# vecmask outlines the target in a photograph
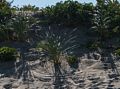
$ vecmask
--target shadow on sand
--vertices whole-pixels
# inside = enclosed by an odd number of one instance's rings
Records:
[[[54,64],[54,71],[55,69],[54,74],[55,77],[54,82],[54,89],[64,89],[64,86],[63,86],[65,83],[65,75],[62,73],[61,66],[60,64]]]

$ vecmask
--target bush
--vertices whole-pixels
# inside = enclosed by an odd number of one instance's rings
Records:
[[[77,69],[79,66],[79,62],[76,56],[67,56],[67,61],[70,67],[73,68]]]
[[[83,26],[84,25],[88,27],[92,24],[91,21],[92,18],[93,20],[93,13],[92,15],[94,8],[94,7],[92,3],[87,3],[83,4],[78,2],[79,1],[67,0],[63,2],[62,1],[55,4],[57,5],[55,5],[49,6],[41,9],[41,13],[42,11],[41,16],[42,14],[45,20],[48,19],[48,21],[51,25],[52,23],[54,24],[58,24],[69,27],[75,27],[79,25]]]
[[[5,47],[1,47],[0,50],[0,61],[2,62],[11,61],[15,61],[16,59],[16,55],[15,57],[16,53],[17,53],[15,48]]]
[[[118,50],[115,50],[115,54],[118,56],[120,56],[120,49],[116,49]]]
[[[76,63],[77,61],[77,57],[73,56],[68,56],[67,58],[67,62],[70,64]]]

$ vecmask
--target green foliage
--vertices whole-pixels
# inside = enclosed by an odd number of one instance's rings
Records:
[[[2,0],[0,3],[0,40],[7,39],[8,39],[8,33],[7,35],[5,34],[9,31],[6,31],[6,27],[7,29],[6,25],[7,23],[10,19],[12,15],[10,4],[11,3],[6,2],[6,0]]]
[[[119,23],[118,21],[120,16],[117,15],[120,13],[120,5],[117,1],[113,1],[113,2],[110,0],[97,0],[97,4],[95,8],[96,8],[94,13],[94,17],[93,22],[94,23],[92,29],[94,29],[94,31],[98,32],[99,36],[98,36],[100,41],[102,42],[106,40],[108,38],[112,37],[113,34],[118,32],[119,27]]]
[[[8,41],[12,40],[13,34],[13,30],[11,26],[12,25],[11,20],[10,18],[2,27],[1,25],[0,33],[1,37],[0,35],[0,41]]]
[[[108,37],[109,33],[108,29],[110,21],[110,18],[107,12],[108,12],[106,8],[107,8],[107,5],[105,4],[105,0],[101,1],[103,0],[98,0],[97,3],[95,13],[95,14],[94,18],[95,16],[94,21],[94,26],[91,28],[95,29],[95,32],[96,30],[99,34],[100,39],[101,41],[106,39]]]
[[[22,14],[21,15],[17,15],[13,21],[13,24],[12,24],[14,31],[15,31],[17,40],[22,41],[24,40],[26,35],[25,36],[25,32],[28,30],[28,26],[26,17]]]
[[[43,41],[37,44],[39,45],[37,47],[40,49],[42,50],[40,51],[47,52],[50,59],[50,61],[51,61],[57,64],[58,63],[60,63],[60,57],[61,53],[58,47],[57,46],[56,42],[55,44],[53,40],[49,40],[47,41]]]
[[[55,7],[54,5],[50,6],[47,7],[42,9],[42,13],[46,19],[48,19],[50,23],[60,24],[62,25],[69,26],[88,25],[88,27],[91,23],[91,20],[93,16],[92,14],[94,7],[92,3],[88,3],[82,4],[77,1],[70,0],[66,0],[68,1],[62,2],[63,1],[56,3]]]
[[[63,2],[63,1],[56,3],[56,5],[54,5],[43,8],[39,11],[39,8],[30,5],[26,5],[20,8],[16,7],[11,7],[9,3],[5,0],[2,0],[0,3],[0,41],[9,41],[14,40],[25,41],[30,37],[28,33],[29,29],[33,27],[34,28],[33,24],[36,24],[36,21],[34,20],[34,16],[26,16],[27,12],[35,12],[33,11],[39,12],[38,17],[40,17],[39,22],[38,20],[37,25],[40,24],[48,26],[48,24],[56,24],[60,26],[63,25],[63,26],[72,27],[84,26],[88,27],[92,27],[92,28],[97,39],[97,43],[96,41],[91,42],[93,43],[87,43],[87,47],[91,49],[95,49],[98,47],[102,47],[104,43],[108,38],[112,38],[114,34],[114,36],[119,37],[120,29],[120,3],[116,0],[110,1],[112,0],[97,0],[97,3],[94,7],[92,3],[79,3],[78,1],[68,0]],[[50,39],[45,42],[47,42],[46,46],[50,45],[56,45],[59,44],[54,42],[57,38],[54,41],[53,36],[52,41]],[[49,50],[54,49],[55,52],[57,52],[62,49],[61,48],[58,50],[59,47],[58,46],[52,47],[54,46],[46,48]],[[89,32],[91,30],[88,30],[88,34]],[[14,12],[14,13],[12,12],[13,10]],[[41,24],[44,23],[46,24]],[[20,11],[20,15],[19,13]]]
[[[77,36],[74,36],[74,34],[76,31],[76,29],[73,30],[68,32],[68,33],[64,31],[62,33],[62,29],[61,31],[58,35],[58,31],[56,34],[55,31],[56,33],[56,28],[54,31],[51,29],[47,29],[45,33],[45,29],[43,33],[43,30],[41,36],[40,34],[40,39],[44,40],[39,42],[37,47],[41,52],[45,54],[45,56],[49,58],[48,62],[49,61],[52,61],[54,63],[60,63],[62,61],[61,56],[65,55],[66,54],[70,54],[70,52],[73,52],[71,51],[78,47],[78,43],[76,41]]]
[[[26,15],[28,14],[23,11],[18,12],[16,11],[20,9],[16,7],[11,7],[10,4],[12,3],[8,3],[6,0],[2,0],[0,3],[0,41],[12,41],[10,40],[25,41],[27,39],[28,35],[26,34],[28,30],[29,29],[30,29],[33,24],[34,22],[35,24],[35,22],[34,18],[30,15]],[[30,7],[34,9],[36,7],[32,6],[34,7],[28,5],[28,7]]]
[[[113,2],[109,3],[109,8],[108,6],[109,14],[109,15],[111,19],[110,25],[109,29],[112,29],[112,35],[114,32],[115,36],[117,33],[119,36],[120,30],[120,22],[119,24],[120,20],[120,3],[116,0]],[[112,24],[112,25],[111,26],[111,24]]]
[[[5,24],[5,23],[9,18],[10,20],[11,14],[10,4],[7,2],[5,1],[7,0],[2,0],[0,3],[0,26],[1,24]]]
[[[116,49],[118,50],[115,50],[115,54],[118,56],[120,56],[120,49]]]
[[[67,56],[67,61],[69,64],[73,64],[77,62],[78,60],[76,56]]]
[[[26,40],[28,36],[27,32],[28,32],[32,25],[35,24],[35,19],[31,16],[27,15],[26,16],[24,12],[22,12],[13,17],[11,23],[11,27],[13,30],[14,38],[18,41],[26,41]]]
[[[24,5],[24,6],[20,8],[20,10],[25,11],[32,11],[32,12],[40,10],[39,9],[39,7],[34,6],[36,5],[33,6],[29,4],[30,5]]]
[[[16,49],[8,47],[1,47],[0,50],[0,61],[2,62],[11,61],[15,61],[16,59],[16,55],[15,57],[16,53]]]

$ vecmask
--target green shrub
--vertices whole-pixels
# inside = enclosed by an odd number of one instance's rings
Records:
[[[77,69],[79,66],[79,62],[76,56],[67,56],[67,61],[70,67],[73,68]]]
[[[70,64],[76,63],[77,61],[77,57],[75,56],[68,56],[67,58],[67,62]]]
[[[115,50],[115,54],[118,56],[120,56],[120,49],[116,49],[118,50]]]
[[[11,61],[15,61],[16,59],[16,55],[15,57],[16,53],[17,53],[15,48],[5,47],[1,47],[0,50],[0,61],[2,62]]]

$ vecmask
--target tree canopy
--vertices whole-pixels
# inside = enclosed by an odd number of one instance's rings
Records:
[[[56,3],[56,5],[49,6],[45,8],[42,9],[42,13],[43,13],[45,18],[49,20],[50,23],[62,24],[68,26],[70,26],[75,25],[73,26],[82,25],[89,25],[91,24],[91,20],[93,17],[93,13],[92,15],[94,8],[94,7],[92,3],[86,3],[82,4],[77,1],[68,0],[64,2],[61,2],[63,1]]]
[[[6,23],[4,22],[7,21],[9,18],[10,20],[11,14],[10,2],[9,4],[6,0],[2,0],[0,3],[0,24]]]

